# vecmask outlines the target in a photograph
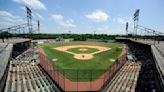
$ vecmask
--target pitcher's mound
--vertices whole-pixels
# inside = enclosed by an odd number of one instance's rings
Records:
[[[76,54],[75,53],[74,58],[81,60],[88,60],[93,58],[93,55],[91,54]]]

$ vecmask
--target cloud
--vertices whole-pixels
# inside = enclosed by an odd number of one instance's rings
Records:
[[[77,26],[75,25],[74,24],[74,20],[72,19],[64,20],[64,17],[62,15],[58,14],[59,15],[54,14],[53,16],[52,14],[52,18],[55,22],[64,27],[67,27],[72,28]]]
[[[26,11],[26,7],[22,6],[20,6],[20,10],[21,9],[24,11]]]
[[[90,14],[86,15],[86,19],[87,18],[93,21],[98,22],[102,22],[107,21],[109,17],[108,14],[103,11],[99,10],[95,11]]]
[[[130,25],[132,22],[132,18],[131,17],[129,18],[122,18],[118,17],[120,18],[113,18],[113,21],[118,23],[122,25],[125,25],[127,21]]]
[[[95,26],[97,27],[92,26],[88,26],[88,27],[86,32],[93,34],[93,31],[97,32],[95,33],[98,34],[110,34],[114,35],[119,34],[125,34],[124,29],[122,31],[122,28],[117,28],[107,25],[103,25],[101,26]]]
[[[0,11],[0,18],[1,22],[0,20],[0,26],[4,28],[5,27],[16,25],[26,23],[25,19],[24,21],[20,16],[13,15],[9,12],[5,11]]]
[[[41,0],[12,0],[15,2],[29,6],[33,8],[34,9],[45,10],[46,9],[45,5],[41,2],[39,1]]]
[[[42,16],[38,13],[35,14],[37,18],[42,20],[43,18],[44,20],[43,16]]]

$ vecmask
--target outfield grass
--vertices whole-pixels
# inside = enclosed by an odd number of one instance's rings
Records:
[[[44,49],[44,50],[47,55],[49,60],[53,62],[51,63],[55,66],[54,67],[58,68],[61,73],[63,73],[64,70],[64,76],[65,76],[69,79],[73,81],[91,81],[96,79],[102,75],[114,62],[111,62],[110,59],[117,59],[117,58],[120,54],[122,52],[122,48],[119,48],[124,46],[122,44],[97,42],[81,42],[77,41],[79,42],[66,42],[50,43],[52,44],[47,43],[40,46]],[[111,48],[112,49],[105,52],[102,52],[94,55],[94,58],[89,60],[80,60],[73,58],[73,55],[53,49],[56,47],[63,46],[67,46],[70,45],[87,45],[102,46]],[[57,59],[57,61],[52,61],[52,59]],[[90,77],[92,74],[92,78]],[[92,72],[90,71],[93,70]],[[77,77],[78,75],[78,79]]]

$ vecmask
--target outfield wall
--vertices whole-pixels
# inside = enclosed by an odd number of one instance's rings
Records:
[[[123,51],[119,57],[117,62],[113,63],[113,65],[107,69],[105,70],[78,70],[68,69],[60,70],[56,67],[52,65],[51,61],[49,61],[47,57],[42,48],[40,48],[39,51],[40,60],[40,64],[47,72],[52,78],[56,83],[57,84],[60,86],[63,91],[97,91],[101,90],[104,86],[106,86],[107,82],[108,84],[109,82],[117,72],[123,65],[126,61],[126,48],[123,49]],[[89,79],[87,80],[91,80],[86,82],[78,81],[78,79],[83,78],[84,80],[84,77],[82,76],[78,76],[78,74],[82,71],[88,73]],[[77,80],[76,82],[70,80],[64,76],[67,71],[70,71],[75,72],[75,76],[73,78]],[[92,76],[92,73],[97,71],[106,71],[103,75],[98,78],[94,78],[94,76]]]

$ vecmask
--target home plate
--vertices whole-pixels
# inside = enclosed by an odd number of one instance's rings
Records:
[[[76,54],[75,53],[74,58],[81,60],[88,60],[93,58],[93,55],[91,54]]]

